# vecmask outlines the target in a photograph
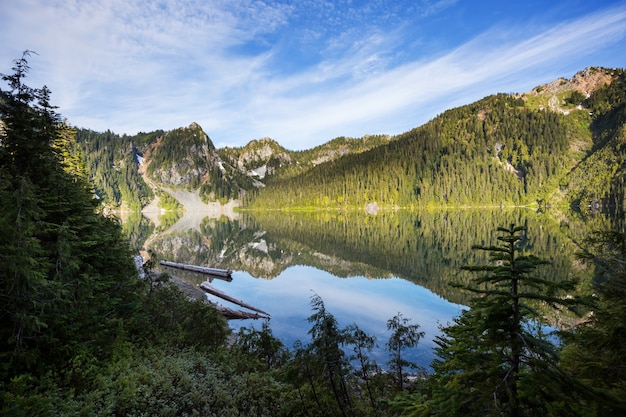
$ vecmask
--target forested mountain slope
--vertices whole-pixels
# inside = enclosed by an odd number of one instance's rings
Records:
[[[217,148],[198,124],[166,132],[158,131],[129,136],[78,129],[77,138],[87,159],[89,171],[98,196],[109,206],[134,209],[144,207],[153,197],[180,188],[198,192],[203,201],[241,200],[247,208],[258,209],[333,208],[381,208],[434,206],[571,205],[585,208],[622,207],[624,194],[622,176],[624,129],[624,71],[590,67],[568,79],[559,79],[524,94],[498,94],[443,113],[424,125],[397,136],[374,135],[361,138],[338,137],[313,149],[293,152],[269,138],[254,140],[242,147]]]
[[[163,195],[178,187],[190,190],[197,190],[204,201],[216,201],[225,202],[231,199],[240,199],[245,192],[264,187],[269,177],[286,178],[298,175],[317,165],[354,153],[363,152],[391,140],[389,136],[367,136],[361,139],[340,137],[309,150],[295,152],[286,149],[270,138],[255,139],[242,147],[228,147],[217,149],[208,136],[197,123],[192,123],[189,127],[176,129],[166,132],[161,130],[132,136],[115,134],[110,131],[100,133],[85,129],[77,129],[77,140],[85,154],[91,178],[99,198],[108,206],[125,209],[138,210],[145,206],[157,195]]]
[[[446,111],[426,124],[401,135],[395,140],[366,152],[355,154],[317,166],[296,177],[286,180],[269,181],[268,186],[246,202],[252,208],[359,207],[391,207],[489,205],[569,204],[583,207],[622,204],[623,196],[621,176],[623,157],[625,88],[624,71],[593,68],[579,73],[570,80],[560,80],[523,95],[494,95],[468,105]]]
[[[204,133],[199,125],[192,123],[189,127],[176,129],[168,132],[160,131],[139,134],[134,136],[117,135],[109,131],[102,133],[81,129],[77,130],[77,139],[86,155],[91,178],[98,196],[109,206],[127,208],[139,210],[153,199],[155,194],[162,194],[178,187],[194,190],[200,189],[201,195],[206,200],[230,199],[232,184],[237,183],[232,178],[226,179],[224,167],[215,147],[208,136]]]
[[[146,134],[142,133],[131,137],[125,135],[121,136],[109,131],[100,133],[85,129],[76,129],[76,139],[84,154],[91,181],[94,186],[97,195],[104,203],[114,206],[122,205],[126,208],[138,210],[150,201],[155,195],[138,173],[138,163],[148,144],[153,142],[165,132],[157,131]]]

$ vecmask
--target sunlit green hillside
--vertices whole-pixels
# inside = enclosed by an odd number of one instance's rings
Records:
[[[623,199],[620,180],[623,155],[625,88],[623,71],[594,70],[606,75],[589,97],[574,105],[582,95],[578,89],[557,90],[547,99],[540,94],[490,96],[474,103],[447,111],[424,125],[402,134],[393,141],[363,153],[350,155],[315,167],[294,178],[267,182],[268,186],[247,200],[248,207],[257,209],[380,208],[443,206],[498,206],[531,205],[545,206],[568,205],[597,208],[620,204]],[[559,103],[556,107],[540,105],[541,100]]]
[[[338,137],[312,149],[297,152],[288,150],[270,138],[252,140],[245,146],[216,149],[206,133],[196,124],[166,132],[158,131],[130,136],[80,129],[77,134],[97,194],[107,206],[135,209],[143,208],[157,195],[179,188],[197,192],[204,202],[238,200],[248,209],[365,209],[369,210],[424,207],[503,206],[530,205],[544,207],[567,206],[595,209],[623,206],[622,169],[623,160],[625,87],[623,70],[588,68],[568,80],[560,79],[523,94],[498,94],[445,112],[423,125],[397,136],[374,135],[357,138]]]

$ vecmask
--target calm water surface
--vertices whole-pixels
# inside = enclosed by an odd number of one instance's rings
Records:
[[[307,343],[309,339],[308,331],[311,326],[306,319],[311,315],[310,298],[315,293],[323,299],[326,309],[336,317],[340,327],[355,323],[369,335],[376,336],[379,347],[371,356],[381,365],[387,360],[384,346],[389,337],[385,322],[399,312],[413,324],[418,324],[425,335],[412,355],[413,360],[424,366],[428,365],[434,357],[432,338],[439,333],[439,324],[448,322],[461,311],[461,306],[447,301],[424,288],[399,278],[369,279],[362,277],[340,278],[312,267],[296,266],[287,269],[277,277],[271,280],[258,279],[243,271],[234,271],[232,282],[214,280],[212,286],[270,313],[272,317],[270,322],[273,333],[289,348],[297,340]],[[261,323],[248,320],[231,321],[231,326],[236,329],[242,326],[260,328]],[[210,295],[211,299],[229,307],[233,306]]]
[[[233,297],[240,299],[271,314],[270,325],[274,334],[289,348],[299,339],[304,345],[310,342],[308,318],[312,313],[310,302],[314,293],[320,296],[341,327],[355,323],[367,333],[377,338],[379,348],[371,355],[381,366],[388,360],[384,347],[389,337],[385,322],[399,313],[419,325],[425,336],[411,353],[409,359],[427,368],[434,357],[433,340],[439,333],[439,325],[446,325],[460,313],[469,300],[469,296],[451,287],[450,281],[469,282],[469,274],[460,270],[463,265],[485,264],[487,253],[474,250],[471,246],[497,244],[497,226],[526,225],[528,232],[522,238],[520,249],[549,260],[552,264],[537,272],[548,279],[561,280],[582,273],[573,256],[590,228],[608,229],[607,220],[603,218],[585,219],[560,217],[558,221],[551,215],[524,210],[463,210],[424,213],[390,213],[370,217],[361,213],[325,212],[303,214],[261,213],[214,218],[186,213],[183,222],[171,221],[158,227],[140,216],[125,222],[125,228],[137,250],[152,250],[163,260],[234,270],[232,282],[213,278],[211,285]],[[243,326],[260,328],[263,322],[256,320],[230,321],[235,331]],[[207,279],[203,276],[170,271],[197,286]],[[230,308],[241,308],[209,295],[212,300]]]

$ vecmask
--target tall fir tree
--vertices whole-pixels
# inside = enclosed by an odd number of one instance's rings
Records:
[[[558,366],[558,350],[553,341],[542,330],[541,315],[536,308],[537,304],[574,309],[578,304],[578,300],[566,296],[575,284],[571,281],[556,283],[539,278],[532,273],[537,267],[547,263],[534,256],[518,254],[526,227],[512,225],[508,228],[498,228],[500,244],[495,246],[474,246],[476,250],[489,251],[491,261],[489,265],[469,266],[464,269],[482,274],[470,285],[461,287],[476,294],[470,305],[451,325],[442,329],[442,335],[436,338],[438,359],[434,360],[432,366],[435,372],[433,398],[429,405],[429,411],[448,416],[511,416],[576,415],[574,406],[565,402],[566,385],[570,382]]]
[[[10,88],[0,90],[0,205],[0,290],[2,300],[0,335],[0,357],[3,363],[2,376],[7,377],[22,372],[36,372],[49,366],[60,366],[78,355],[98,357],[112,343],[137,302],[139,281],[128,245],[123,238],[117,222],[102,215],[86,177],[72,132],[63,122],[50,103],[50,91],[46,88],[30,88],[23,82],[29,70],[28,50],[14,65],[13,74],[1,76]]]

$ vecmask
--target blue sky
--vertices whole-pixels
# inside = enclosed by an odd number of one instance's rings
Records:
[[[253,139],[271,137],[290,150],[308,149],[339,136],[361,137],[366,134],[398,134],[420,125],[449,108],[469,103],[496,92],[523,92],[562,76],[567,78],[589,66],[626,67],[626,1],[580,0],[471,1],[467,0],[276,1],[232,0],[0,0],[0,73],[11,73],[12,62],[26,49],[35,51],[27,84],[36,87],[46,84],[52,91],[52,101],[70,124],[100,131],[108,129],[120,134],[159,129],[168,130],[198,122],[217,147],[241,146]]]

